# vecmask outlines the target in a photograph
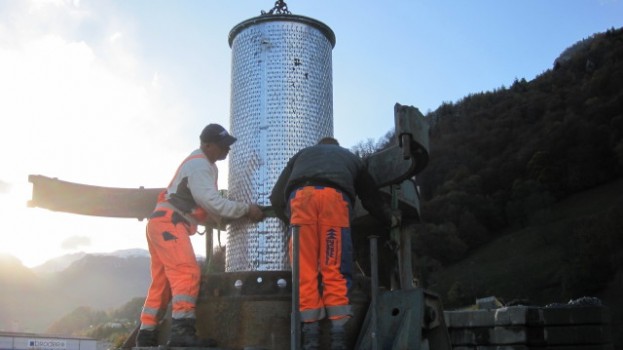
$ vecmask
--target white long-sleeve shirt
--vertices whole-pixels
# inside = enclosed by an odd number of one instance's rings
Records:
[[[200,219],[194,215],[198,207],[202,208],[212,220],[219,222],[221,218],[232,219],[236,219],[241,217],[248,213],[250,206],[246,203],[230,200],[220,195],[217,184],[218,176],[218,169],[216,164],[210,162],[199,148],[190,154],[182,163],[179,167],[174,177],[166,190],[166,198],[170,204],[183,213],[187,215],[195,216],[195,218]]]

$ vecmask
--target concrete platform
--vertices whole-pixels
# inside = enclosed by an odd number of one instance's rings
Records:
[[[609,308],[599,305],[561,305],[546,307],[517,306],[478,310],[445,311],[444,315],[450,336],[453,350],[613,350],[610,316]]]
[[[455,328],[523,325],[532,326],[555,325],[594,324],[610,324],[610,314],[607,308],[602,306],[586,306],[547,308],[538,307],[515,306],[496,309],[482,310],[450,311],[445,311],[444,314],[447,326]]]

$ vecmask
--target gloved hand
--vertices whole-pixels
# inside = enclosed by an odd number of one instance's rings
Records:
[[[265,213],[266,217],[276,217],[282,221],[286,226],[289,225],[289,218],[286,216],[285,211],[285,207],[278,206],[276,205],[272,205],[274,206],[266,207]]]
[[[262,211],[264,215],[264,217],[276,217],[276,214],[274,208],[271,206],[261,206],[261,205],[259,206]]]
[[[392,210],[391,213],[391,221],[390,228],[392,229],[397,228],[401,226],[401,212],[398,210]]]
[[[258,222],[262,220],[264,217],[264,213],[261,208],[257,205],[255,204],[251,204],[247,216],[250,220],[254,222]]]

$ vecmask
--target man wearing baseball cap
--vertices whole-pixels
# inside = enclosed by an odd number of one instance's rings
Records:
[[[173,347],[216,347],[216,341],[209,339],[201,339],[196,336],[195,319],[195,307],[200,285],[201,273],[189,236],[195,233],[198,225],[208,225],[239,219],[257,222],[263,219],[263,212],[256,204],[240,202],[227,199],[220,195],[217,187],[218,169],[215,163],[226,158],[231,145],[237,140],[218,124],[208,124],[200,134],[200,148],[194,151],[181,163],[167,188],[159,196],[157,205],[147,224],[147,240],[151,258],[151,274],[152,280],[141,314],[141,325],[136,340],[136,347],[149,347],[158,346],[157,327],[170,302],[172,303],[172,319],[171,332],[167,346]]]

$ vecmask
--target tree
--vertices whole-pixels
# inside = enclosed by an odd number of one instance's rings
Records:
[[[412,241],[413,247],[412,249],[418,257],[427,256],[440,262],[444,265],[457,261],[464,257],[467,250],[467,246],[458,236],[456,226],[452,224],[443,224],[441,225],[427,224],[419,225]]]
[[[81,306],[54,323],[47,329],[47,333],[65,336],[83,336],[85,332],[89,327],[103,322],[107,320],[106,312],[94,310],[89,307]]]

